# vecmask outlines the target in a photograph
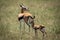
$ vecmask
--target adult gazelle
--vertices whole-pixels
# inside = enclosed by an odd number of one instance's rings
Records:
[[[18,14],[18,20],[20,21],[22,18],[29,27],[29,32],[30,30],[30,26],[31,20],[32,20],[36,17],[32,15],[24,5],[20,5],[21,9],[21,13]]]

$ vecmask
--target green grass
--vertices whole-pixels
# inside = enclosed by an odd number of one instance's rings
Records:
[[[0,0],[0,40],[20,40],[21,35],[22,35],[22,40],[30,40],[28,39],[33,40],[34,40],[35,36],[34,33],[34,29],[33,31],[31,27],[31,31],[29,34],[28,29],[28,27],[25,23],[25,33],[24,30],[24,25],[22,25],[22,30],[20,33],[20,24],[17,19],[17,15],[20,13],[20,9],[19,4],[23,3],[23,4],[29,8],[31,14],[35,15],[36,16],[35,20],[35,24],[42,24],[46,26],[46,30],[48,34],[48,38],[47,36],[45,40],[60,40],[60,0]],[[39,35],[37,40],[42,40],[42,33],[38,31],[38,35]],[[21,23],[24,24],[24,22]],[[21,32],[22,32],[23,33],[21,33]]]

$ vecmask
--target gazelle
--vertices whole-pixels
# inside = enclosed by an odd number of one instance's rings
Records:
[[[43,38],[46,33],[47,35],[45,28],[45,26],[40,24],[38,25],[37,26],[34,22],[34,20],[31,22],[32,26],[32,27],[35,31],[35,35],[38,35],[36,34],[38,29],[42,32],[43,36]]]
[[[36,17],[34,16],[29,12],[28,13],[28,9],[23,5],[20,5],[21,9],[21,13],[18,14],[18,20],[20,21],[22,18],[29,27],[29,32],[30,30],[30,25],[29,24],[31,23],[31,19],[32,20]],[[29,21],[29,22],[28,23],[28,21]]]

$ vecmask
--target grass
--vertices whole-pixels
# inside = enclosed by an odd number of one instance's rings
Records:
[[[34,33],[34,30],[33,32],[31,27],[31,31],[29,34],[28,29],[28,27],[25,23],[25,33],[24,30],[24,25],[22,25],[22,30],[20,33],[20,24],[17,19],[17,15],[20,13],[20,9],[19,4],[23,3],[23,4],[29,8],[31,14],[35,15],[36,16],[35,20],[35,24],[42,24],[46,26],[46,30],[48,34],[48,37],[44,40],[60,40],[60,0],[23,0],[25,1],[21,0],[16,0],[18,1],[14,0],[0,0],[0,40],[20,40],[21,34],[22,34],[22,40],[30,40],[28,39],[33,40],[34,40],[35,36]],[[38,35],[39,35],[37,40],[42,40],[42,36],[41,38],[42,34],[42,33],[38,31]],[[24,24],[24,22],[21,23]],[[21,33],[21,32],[22,32],[23,33]]]

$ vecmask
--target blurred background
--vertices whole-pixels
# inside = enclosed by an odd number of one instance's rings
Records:
[[[35,24],[41,24],[45,25],[47,34],[47,37],[45,37],[45,40],[60,40],[60,0],[0,0],[0,40],[35,40],[34,29],[33,31],[31,27],[30,32],[29,34],[29,31],[28,26],[23,22],[20,23],[17,18],[19,13],[21,12],[20,8],[21,9],[19,6],[19,4],[23,4],[22,3],[27,7],[29,8],[29,12],[37,17],[35,19]],[[42,40],[42,34],[38,29],[38,39],[36,40]],[[20,27],[21,27],[21,31],[20,32]],[[25,30],[24,28],[25,25]],[[22,19],[22,21],[23,21],[23,20]],[[21,26],[20,25],[21,23]]]

